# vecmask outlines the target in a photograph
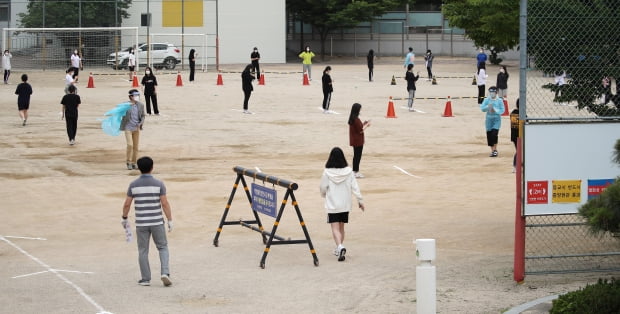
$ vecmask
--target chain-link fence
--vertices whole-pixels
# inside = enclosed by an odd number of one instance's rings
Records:
[[[609,157],[585,148],[604,146],[604,154],[614,149],[606,146],[620,137],[620,10],[616,2],[603,0],[582,1],[578,0],[521,0],[522,10],[521,26],[526,25],[526,49],[521,58],[521,100],[519,117],[524,123],[522,132],[524,147],[523,157],[525,208],[525,274],[620,270],[620,236],[608,233],[593,235],[584,219],[574,211],[589,198],[590,179],[615,178],[618,174],[617,166],[609,161]],[[556,194],[554,180],[566,180],[579,185],[580,190],[575,199],[562,199],[560,193]],[[537,190],[545,201],[540,206],[528,198],[534,182],[544,184],[545,188]],[[612,134],[596,133],[602,124],[611,125]],[[565,132],[576,125],[584,126],[583,131]],[[528,208],[539,210],[550,214],[528,213]],[[536,126],[546,126],[543,132],[534,132]]]

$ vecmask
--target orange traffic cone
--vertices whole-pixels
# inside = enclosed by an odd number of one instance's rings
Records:
[[[92,72],[90,72],[87,88],[95,88],[94,84],[94,80]]]
[[[217,84],[218,85],[224,85],[223,82],[222,76],[221,73],[218,73]]]
[[[132,87],[139,87],[139,85],[136,73],[135,71],[133,74]]]
[[[451,100],[449,95],[445,107],[444,112],[442,116],[445,117],[454,117],[452,113]]]
[[[303,75],[303,85],[310,85],[309,82],[308,76],[307,72],[304,72]]]
[[[392,96],[390,96],[389,99],[388,105],[386,118],[397,118],[395,114],[394,106]]]
[[[176,83],[176,86],[183,86],[182,79],[180,72],[178,72]]]
[[[259,85],[265,85],[264,71],[262,72],[261,73],[259,77]]]
[[[504,98],[503,100],[504,106],[504,114],[503,112],[502,116],[508,116],[510,115],[509,110],[507,99]]]

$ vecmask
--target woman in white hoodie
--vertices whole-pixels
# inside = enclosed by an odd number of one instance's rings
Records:
[[[344,261],[346,252],[343,242],[345,237],[344,224],[348,222],[348,218],[352,205],[352,199],[351,194],[353,193],[357,199],[360,209],[364,211],[363,199],[354,174],[351,168],[349,167],[343,152],[339,147],[334,147],[331,151],[328,159],[321,179],[320,188],[321,196],[325,198],[325,206],[328,216],[328,222],[331,226],[333,238],[337,246],[333,253],[338,256],[338,261]]]

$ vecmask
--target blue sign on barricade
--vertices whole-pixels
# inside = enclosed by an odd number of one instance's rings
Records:
[[[252,210],[271,216],[275,218],[277,214],[276,204],[277,198],[277,194],[275,189],[271,189],[255,183],[252,183],[251,187],[252,203]]]

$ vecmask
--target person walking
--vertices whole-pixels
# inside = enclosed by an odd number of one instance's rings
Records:
[[[496,86],[498,90],[498,97],[505,98],[507,98],[507,94],[508,84],[509,75],[506,66],[501,66],[497,75]]]
[[[408,101],[408,110],[411,112],[415,111],[413,107],[413,105],[415,97],[416,86],[416,82],[419,78],[419,70],[416,76],[413,73],[413,64],[409,64],[407,68],[407,71],[405,75],[405,80],[407,81]]]
[[[4,72],[4,84],[8,84],[9,79],[11,72],[11,61],[12,55],[8,49],[6,50],[5,50],[2,56],[2,65]]]
[[[336,246],[334,250],[334,255],[338,256],[338,261],[345,261],[346,249],[344,245],[345,233],[344,227],[349,219],[349,213],[352,207],[352,199],[351,194],[355,195],[359,208],[363,211],[365,209],[361,192],[355,176],[351,168],[349,167],[343,152],[339,147],[334,147],[331,151],[325,166],[320,183],[320,194],[325,200],[324,206],[327,213],[327,222],[331,225],[332,236],[335,242]]]
[[[404,68],[407,69],[409,64],[414,65],[415,53],[414,55],[413,49],[414,48],[410,47],[408,48],[408,52],[405,57],[404,62]]]
[[[159,115],[157,96],[157,80],[150,67],[145,67],[145,74],[142,79],[141,84],[143,87],[143,92],[145,97],[146,103],[146,111],[148,115],[151,115],[151,101],[153,106],[153,111],[155,115]]]
[[[367,64],[369,72],[368,77],[369,75],[369,82],[371,82],[373,81],[374,71],[374,63],[375,59],[374,50],[372,49],[370,49],[367,56]]]
[[[127,190],[126,197],[123,205],[121,225],[126,229],[129,229],[129,224],[128,217],[132,201],[135,205],[135,222],[141,279],[137,283],[142,286],[150,286],[151,274],[149,259],[150,238],[152,238],[159,253],[161,279],[164,286],[171,286],[172,282],[170,277],[169,258],[169,252],[163,215],[165,215],[168,227],[168,233],[173,230],[172,210],[167,198],[166,186],[163,182],[152,175],[154,161],[149,157],[145,156],[137,160],[137,164],[141,173],[140,177],[131,182]]]
[[[425,58],[426,67],[428,76],[428,81],[432,81],[433,76],[432,69],[432,68],[434,57],[434,56],[429,48],[426,53]]]
[[[362,178],[365,176],[359,172],[359,166],[362,158],[363,146],[365,142],[364,130],[371,125],[369,120],[362,122],[359,117],[362,105],[358,103],[354,103],[351,108],[350,115],[348,120],[349,130],[349,142],[353,149],[354,154],[353,159],[353,171],[356,178]]]
[[[488,58],[484,51],[484,48],[480,47],[482,48],[479,48],[479,52],[476,57],[477,63],[477,68],[480,68],[481,65],[485,64]]]
[[[494,85],[489,88],[489,96],[485,98],[480,106],[481,112],[486,112],[485,125],[486,130],[487,144],[491,148],[491,153],[489,157],[497,157],[498,155],[497,147],[498,141],[498,133],[501,126],[501,116],[504,112],[505,108],[502,99],[497,96],[497,89]]]
[[[132,83],[134,74],[136,63],[136,59],[133,48],[129,51],[128,60],[129,80],[130,83],[131,81]]]
[[[83,69],[83,65],[82,60],[77,49],[76,48],[70,58],[71,65],[74,69],[73,74],[72,76],[75,83],[78,83],[79,77],[79,71]]]
[[[195,51],[195,49],[191,49],[189,53],[189,58],[188,56],[190,70],[189,79],[189,83],[194,82],[195,76],[195,64],[196,66],[195,59],[197,55],[197,54]]]
[[[256,77],[251,74],[252,64],[248,64],[245,68],[241,75],[242,81],[242,89],[244,93],[243,113],[246,114],[251,114],[251,113],[248,109],[248,105],[249,99],[253,90],[253,87],[252,82],[255,78]]]
[[[72,85],[68,89],[69,94],[64,95],[60,102],[62,106],[62,116],[66,122],[66,128],[70,146],[75,144],[75,138],[77,130],[78,113],[78,109],[81,102],[80,96],[76,94],[76,87]]]
[[[71,67],[66,70],[65,83],[65,88],[64,90],[65,94],[69,94],[69,92],[68,90],[70,86],[74,86],[75,82],[73,78],[73,73],[74,75],[75,68]]]
[[[254,46],[253,51],[250,56],[251,60],[252,67],[252,71],[258,79],[259,78],[260,78],[261,73],[260,72],[260,67],[259,62],[260,58],[260,54],[257,47],[255,47]]]
[[[486,67],[484,63],[480,63],[478,69],[476,79],[477,77],[478,97],[478,104],[481,104],[483,101],[485,96],[486,80],[488,76],[486,73]]]
[[[333,91],[333,87],[332,80],[330,74],[332,69],[331,66],[328,66],[324,69],[322,79],[323,101],[322,103],[323,113],[330,113],[329,108],[331,99],[331,95]]]
[[[515,147],[515,151],[517,148],[517,141],[519,137],[519,125],[520,127],[519,118],[519,99],[517,98],[516,102],[515,107],[510,114],[511,128],[511,143],[512,141]],[[516,150],[513,159],[513,173],[516,172],[516,161],[517,159]]]
[[[144,104],[140,102],[140,92],[135,89],[131,89],[128,93],[130,107],[122,118],[120,125],[120,130],[124,131],[127,145],[126,148],[126,165],[128,170],[137,169],[136,163],[139,148],[140,132],[142,130],[145,119],[145,115]]]
[[[315,57],[315,53],[311,51],[309,46],[306,46],[304,51],[303,51],[298,55],[302,60],[302,64],[303,72],[307,74],[310,81],[312,80],[311,75],[312,58]]]
[[[17,87],[14,94],[18,95],[18,108],[20,117],[22,120],[22,126],[25,126],[27,121],[30,102],[30,97],[33,92],[31,85],[27,82],[28,78],[27,74],[22,74],[21,78],[22,82]]]

